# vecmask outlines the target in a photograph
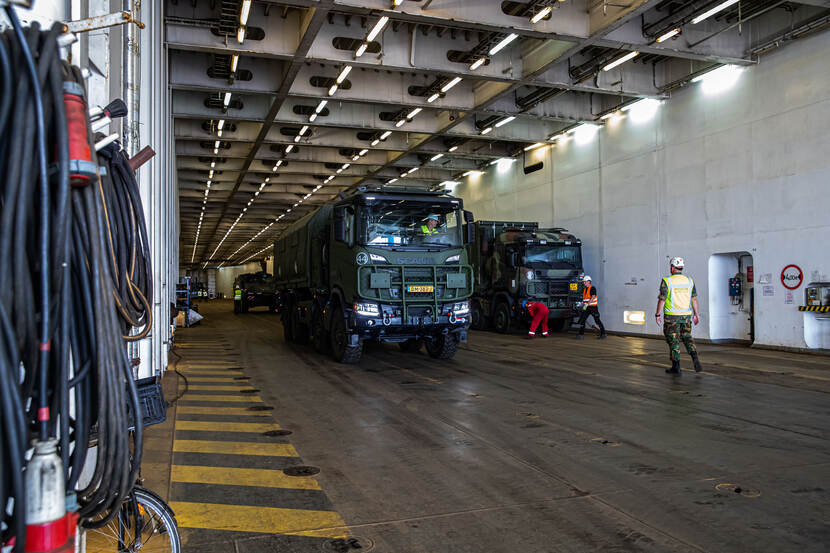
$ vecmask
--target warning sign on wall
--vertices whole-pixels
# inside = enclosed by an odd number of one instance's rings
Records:
[[[763,286],[763,296],[774,296],[774,286],[770,285],[767,285]]]
[[[802,284],[803,278],[803,272],[797,265],[791,264],[786,266],[785,266],[781,273],[781,281],[784,287],[790,290],[795,290]]]

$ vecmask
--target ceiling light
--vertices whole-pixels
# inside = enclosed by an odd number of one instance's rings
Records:
[[[439,153],[431,157],[430,161],[435,161],[443,157],[444,154],[443,153]]]
[[[368,153],[368,149],[362,149],[359,153],[358,155],[362,156]]]
[[[406,122],[406,120],[404,119],[400,119],[402,120],[397,121],[395,125],[396,128],[398,128],[405,124]]]
[[[637,123],[642,123],[651,119],[655,114],[660,104],[658,100],[646,98],[621,108],[623,112],[628,112],[632,122]]]
[[[419,170],[419,167],[412,167],[407,173],[407,174],[411,174]]]
[[[600,117],[601,120],[606,120],[612,118],[615,114],[615,112],[610,112],[605,114]]]
[[[229,106],[231,98],[231,92],[226,92],[224,95],[223,104],[226,108]]]
[[[428,103],[432,103],[434,101],[439,98],[440,94],[436,92],[437,93],[432,94],[428,99]]]
[[[221,142],[220,140],[216,140],[214,144],[214,147],[217,148],[220,146]]]
[[[458,149],[458,145],[453,145],[455,146],[450,147],[448,151],[451,152],[453,152],[457,150]]]
[[[337,174],[341,174],[343,170],[342,168],[338,168],[336,171]]]
[[[509,123],[515,119],[515,116],[510,116],[504,119],[503,119],[495,124],[496,129],[497,128]]]
[[[211,168],[215,168],[216,162],[214,161],[212,161],[210,165]]]
[[[338,88],[338,86],[339,85],[335,84],[331,86],[328,91],[328,95],[330,96],[334,95]]]
[[[344,168],[344,170],[350,167],[350,163],[344,163],[342,167],[343,170]]]
[[[381,140],[384,140],[389,137],[392,133],[392,131],[385,131],[380,137]]]
[[[300,141],[301,137],[301,135],[298,135],[294,137],[294,142],[296,143]]]
[[[225,122],[225,120],[224,119],[220,119],[217,124],[217,129],[221,131],[223,129]]]
[[[351,70],[352,70],[352,66],[350,65],[346,65],[343,69],[339,75],[336,80],[336,82],[338,85],[342,83],[346,78]]]
[[[219,154],[218,153],[218,148],[214,148],[213,153],[215,155]]]
[[[566,133],[563,132],[552,136],[547,140],[553,141],[564,140],[562,141],[567,140],[568,137]]]
[[[357,161],[359,159],[359,155],[355,155],[351,158],[352,160],[353,161]]]
[[[482,171],[474,170],[469,170],[462,174],[462,177],[473,176],[478,176],[482,174]]]
[[[319,113],[323,110],[329,100],[325,100],[321,100],[317,107],[315,109],[315,113]]]
[[[461,82],[462,78],[460,77],[455,77],[441,88],[441,92],[446,92],[460,82]]]
[[[380,141],[380,139],[377,139],[377,138],[373,140],[370,145],[373,147],[378,145]]]
[[[231,73],[235,73],[237,69],[239,59],[239,55],[235,53],[232,57],[231,68]]]
[[[533,25],[551,13],[552,9],[551,6],[546,6],[530,19],[530,21]]]
[[[294,146],[293,144],[289,144],[286,148],[285,152],[288,153],[289,153],[293,150]]]
[[[212,179],[214,175],[214,170],[210,170],[209,173],[209,178],[211,178]],[[209,179],[208,182],[207,180],[209,186],[211,182]]]
[[[422,108],[415,108],[405,117],[408,119],[412,119],[422,111]]]
[[[304,125],[299,132],[300,137],[301,136],[305,134],[309,127],[307,126],[309,125]]]
[[[733,65],[723,65],[696,77],[692,79],[692,83],[700,82],[704,93],[715,93],[722,92],[732,87],[736,82],[742,70],[740,67]]]
[[[542,143],[536,143],[525,147],[524,150],[525,151],[530,151],[538,148],[544,146],[544,144]]]
[[[489,51],[489,55],[492,56],[499,52],[506,46],[518,37],[518,35],[514,33],[511,33],[497,44]]]
[[[240,25],[246,25],[249,16],[251,5],[251,0],[243,0],[240,12]]]
[[[399,179],[397,178],[393,178],[389,180],[388,180],[386,184],[391,184],[397,181]]]
[[[218,130],[217,132],[217,136],[220,137],[222,136],[222,130]]]
[[[240,26],[238,30],[237,37],[238,43],[242,44],[244,42],[245,34],[245,28],[244,26]]]
[[[316,119],[318,115],[317,113],[312,113],[309,119],[310,122],[314,122]]]
[[[486,62],[486,58],[483,58],[483,57],[478,59],[470,65],[469,70],[474,71]]]
[[[608,71],[636,57],[640,53],[637,51],[632,51],[617,59],[609,63],[602,68],[603,71]]]
[[[382,16],[378,21],[370,32],[367,36],[366,41],[369,42],[374,40],[376,36],[380,33],[390,18],[387,16]]]
[[[275,167],[279,167],[283,164],[283,160],[278,160],[275,165]]]
[[[716,14],[730,6],[738,2],[738,0],[726,0],[726,1],[716,6],[693,18],[691,22],[692,24],[696,24],[701,22],[707,19],[711,16]]]
[[[487,134],[493,130],[493,126],[489,126],[482,130],[480,134],[482,135],[486,135]]]
[[[355,57],[358,58],[362,56],[365,52],[368,46],[369,45],[365,42],[359,46],[359,47],[355,53]]]
[[[393,6],[400,6],[403,2],[403,0],[393,0]]]
[[[679,27],[671,30],[665,33],[656,39],[656,43],[661,43],[670,39],[680,34],[681,30]]]

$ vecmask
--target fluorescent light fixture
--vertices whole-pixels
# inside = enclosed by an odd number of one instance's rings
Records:
[[[362,56],[366,51],[368,44],[364,41],[359,47],[355,53],[355,57],[358,58]]]
[[[389,20],[389,16],[382,16],[375,25],[369,33],[366,38],[367,42],[373,41],[376,37],[383,29]]]
[[[574,129],[573,131],[575,139],[578,144],[585,144],[592,140],[601,126],[590,123],[583,123]]]
[[[344,170],[350,167],[350,163],[345,163],[342,165],[342,169],[344,169]]]
[[[338,85],[336,84],[335,84],[331,86],[328,91],[328,95],[331,96],[335,94],[338,89]]]
[[[393,0],[393,6],[398,7],[396,6],[400,6],[403,2],[403,0]]]
[[[353,161],[357,161],[359,159],[359,155],[355,155],[351,158],[352,160]]]
[[[283,160],[278,160],[275,165],[275,167],[279,167],[283,164]],[[293,146],[292,147],[293,149]]]
[[[652,118],[660,104],[659,100],[645,98],[626,106],[622,108],[622,111],[628,113],[634,123],[642,123]]]
[[[309,128],[308,125],[304,125],[299,132],[299,135],[304,135],[308,129]]]
[[[603,71],[608,71],[632,59],[638,55],[640,51],[632,51],[609,63],[602,68]]]
[[[739,66],[731,65],[723,65],[711,71],[709,71],[692,79],[692,82],[700,82],[703,92],[709,94],[722,92],[732,87],[737,81],[742,70]]]
[[[246,31],[244,26],[240,26],[237,33],[237,37],[238,43],[242,44],[244,42],[245,34]]]
[[[319,113],[323,110],[329,100],[325,100],[321,100],[317,107],[315,109],[315,113]]]
[[[385,131],[380,137],[381,140],[384,140],[389,137],[392,133],[392,131]]]
[[[481,135],[485,135],[489,133],[493,130],[493,128],[492,126],[488,126],[480,132]]]
[[[474,71],[479,68],[479,67],[485,63],[486,59],[482,57],[478,59],[470,65],[469,70]]]
[[[214,175],[214,170],[210,170],[209,174],[209,178],[212,179]],[[207,182],[209,186],[211,182],[211,181],[209,179]]]
[[[458,145],[456,145],[449,148],[448,152],[453,152],[457,150],[458,149]]]
[[[366,149],[362,149],[359,153],[358,155],[361,156],[365,155],[370,150]]]
[[[316,119],[318,115],[317,113],[312,113],[309,119],[310,122],[314,122]]]
[[[495,124],[496,129],[497,128],[509,123],[515,119],[515,116],[510,116],[506,118],[501,120]]]
[[[231,100],[231,92],[226,92],[224,95],[223,104],[226,109],[229,105]]]
[[[232,57],[231,68],[231,73],[235,73],[237,69],[239,59],[239,55],[235,53]]]
[[[474,170],[469,170],[462,174],[462,177],[473,176],[479,176],[484,173],[482,171]]]
[[[443,157],[444,154],[442,153],[438,153],[431,157],[430,161],[435,161]]]
[[[299,142],[302,137],[300,136],[302,135],[298,135],[294,137],[294,141],[295,143]]]
[[[388,180],[386,184],[391,184],[397,181],[399,179],[397,178],[393,178],[389,180]]]
[[[697,24],[701,22],[731,6],[738,2],[740,0],[727,0],[722,3],[712,8],[697,16],[692,19],[691,24]]]
[[[457,76],[458,77],[455,77],[441,88],[441,91],[446,93],[449,90],[453,87],[460,82],[461,82],[462,78]]]
[[[434,102],[435,100],[439,98],[440,94],[436,92],[429,97],[427,101],[430,103]]]
[[[407,174],[411,174],[419,170],[419,167],[412,167],[407,173]]]
[[[405,117],[408,119],[412,119],[422,111],[422,108],[415,108]]]
[[[293,150],[294,146],[293,144],[289,144],[286,148],[285,152],[288,153],[289,153]]]
[[[503,39],[497,44],[488,52],[491,57],[500,51],[518,37],[518,35],[514,33],[511,33]]]
[[[396,128],[398,128],[405,124],[406,122],[406,120],[404,119],[400,119],[402,120],[397,121],[395,125]]]
[[[645,325],[646,322],[645,311],[634,311],[624,310],[624,324],[641,325]]]
[[[551,6],[546,6],[530,19],[530,21],[533,25],[551,13],[552,9]]]
[[[540,147],[544,146],[546,144],[540,143],[536,143],[525,147],[523,150],[527,152],[527,151],[531,151]]]
[[[220,146],[221,142],[220,140],[216,140],[214,144],[214,147],[217,148]]]
[[[215,168],[216,162],[214,161],[212,161],[210,165],[211,168]]]
[[[601,120],[607,120],[613,117],[617,113],[615,112],[610,112],[605,114],[600,117]]]
[[[656,43],[661,43],[666,41],[680,34],[681,30],[679,27],[671,30],[665,33],[656,39]]]
[[[447,180],[440,183],[439,186],[441,185],[446,186],[454,186],[460,184],[460,182],[459,181]]]
[[[252,0],[243,0],[240,12],[240,20],[239,18],[240,25],[246,25],[250,12]]]
[[[511,164],[516,161],[514,158],[500,158],[498,159],[490,162],[490,165],[503,164]]]
[[[217,124],[217,129],[221,131],[223,129],[225,122],[225,120],[224,119],[220,119]]]
[[[373,147],[378,145],[380,141],[381,140],[376,138],[371,142],[371,146]]]
[[[552,136],[548,139],[551,141],[567,140],[568,136],[566,135],[568,134],[563,132]]]
[[[339,75],[336,80],[336,82],[338,85],[342,83],[346,78],[351,70],[352,70],[352,66],[350,65],[346,65],[343,69]]]

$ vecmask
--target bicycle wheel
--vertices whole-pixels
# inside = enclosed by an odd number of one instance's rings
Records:
[[[86,530],[86,553],[132,553],[136,552],[149,553],[180,553],[181,545],[176,522],[172,511],[161,498],[149,490],[136,486],[130,498],[125,501],[120,510],[119,514],[106,525],[98,529]]]

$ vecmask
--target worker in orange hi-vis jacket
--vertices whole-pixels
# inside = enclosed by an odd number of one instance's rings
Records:
[[[606,330],[600,318],[598,307],[598,302],[597,289],[592,284],[590,276],[586,275],[583,278],[583,291],[582,312],[579,319],[578,324],[580,328],[576,338],[579,339],[584,339],[584,334],[587,318],[592,315],[594,320],[599,327],[600,331],[598,338],[602,339],[606,338]]]
[[[526,339],[531,339],[535,337],[536,331],[541,323],[542,337],[548,337],[548,320],[549,310],[547,306],[543,303],[530,300],[523,301],[523,305],[530,315],[532,319],[528,334]]]

